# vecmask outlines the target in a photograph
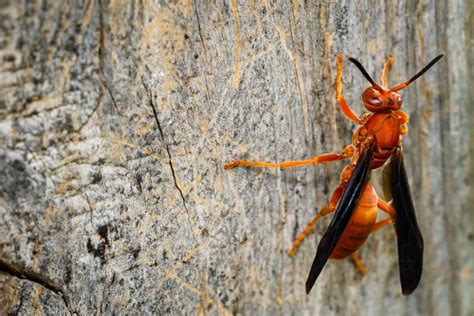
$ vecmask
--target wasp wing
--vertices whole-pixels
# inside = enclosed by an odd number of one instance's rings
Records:
[[[363,150],[357,162],[350,179],[343,193],[339,202],[332,221],[321,240],[306,283],[306,293],[308,294],[316,281],[319,275],[334,249],[349,221],[356,207],[360,197],[369,179],[370,172],[370,165],[373,155],[374,145],[369,143]]]
[[[392,200],[392,182],[391,184],[392,178],[391,174],[392,172],[392,168],[391,159],[390,159],[384,164],[383,168],[382,177],[382,184],[384,197],[386,201],[388,201]]]
[[[400,276],[402,291],[403,295],[409,295],[415,290],[421,278],[423,261],[423,239],[417,224],[414,208],[411,196],[406,172],[403,161],[402,151],[399,147],[394,150],[391,159],[391,177],[393,201],[396,211],[395,228],[397,236]]]

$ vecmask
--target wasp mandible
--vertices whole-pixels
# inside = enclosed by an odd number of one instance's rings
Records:
[[[350,158],[351,162],[343,169],[339,184],[332,195],[329,205],[323,208],[311,220],[307,226],[295,240],[288,255],[294,255],[299,245],[321,218],[331,213],[335,213],[331,223],[322,237],[306,283],[306,293],[309,293],[329,258],[334,259],[342,259],[351,255],[358,270],[363,273],[367,271],[356,253],[371,233],[389,224],[394,223],[397,239],[401,287],[403,295],[410,295],[416,288],[421,278],[423,258],[423,239],[417,223],[402,154],[402,136],[408,133],[409,116],[401,110],[402,97],[398,92],[405,88],[421,76],[445,55],[441,54],[435,58],[408,80],[388,89],[387,77],[393,62],[392,56],[388,58],[383,70],[381,84],[377,84],[370,76],[358,60],[352,58],[348,58],[361,72],[371,85],[362,93],[362,102],[368,111],[361,118],[349,107],[342,94],[343,56],[337,55],[336,98],[343,114],[359,126],[352,137],[352,144],[347,146],[339,153],[328,153],[305,160],[276,163],[237,160],[225,165],[225,170],[237,167],[271,167],[288,168],[326,163]],[[382,167],[387,168],[389,176],[388,187],[392,200],[390,204],[379,197],[373,187],[369,183],[370,171]],[[387,219],[376,222],[378,208],[390,215]]]

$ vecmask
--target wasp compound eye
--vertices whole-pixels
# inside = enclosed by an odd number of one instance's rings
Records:
[[[379,106],[383,104],[383,102],[380,98],[376,97],[371,97],[373,98],[369,98],[367,101],[370,105],[375,106]]]
[[[400,107],[402,105],[403,101],[401,96],[397,96],[397,103]]]
[[[374,109],[384,105],[384,101],[382,97],[379,92],[372,87],[368,87],[364,92],[362,96],[362,99],[364,103],[369,110],[376,110]]]

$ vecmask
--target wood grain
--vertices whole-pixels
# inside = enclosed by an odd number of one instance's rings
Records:
[[[473,94],[472,3],[468,1],[197,1],[87,1],[71,2],[3,0],[0,5],[0,259],[25,275],[39,275],[58,291],[6,272],[0,274],[0,313],[39,314],[183,314],[450,315],[473,315],[474,286],[473,127]],[[360,254],[370,273],[361,278],[349,260],[329,262],[309,297],[304,294],[304,284],[320,238],[330,219],[321,222],[292,259],[286,256],[293,240],[319,208],[325,205],[337,183],[343,163],[288,170],[223,170],[224,163],[233,159],[255,159],[277,161],[308,158],[321,153],[339,151],[350,142],[354,127],[339,111],[335,97],[336,54],[357,57],[374,78],[380,78],[386,57],[392,53],[395,63],[389,77],[392,84],[402,82],[440,52],[446,58],[404,92],[404,109],[410,114],[409,133],[405,138],[405,159],[421,231],[425,240],[425,264],[420,287],[408,298],[401,296],[394,231],[386,228],[370,237]],[[345,63],[342,92],[356,113],[362,113],[360,94],[368,84],[356,68]],[[376,174],[371,180],[381,193]]]

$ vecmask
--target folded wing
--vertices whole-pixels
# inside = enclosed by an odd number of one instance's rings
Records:
[[[403,161],[402,151],[399,146],[393,153],[391,157],[391,188],[394,206],[396,210],[396,214],[395,227],[397,236],[400,278],[403,295],[410,295],[416,288],[421,278],[423,261],[423,239],[417,224],[414,208],[411,196],[407,177]]]
[[[339,240],[351,217],[356,207],[360,197],[364,189],[368,182],[370,173],[370,166],[373,156],[374,145],[369,143],[363,150],[359,158],[349,181],[342,195],[335,212],[333,219],[321,240],[306,283],[306,293],[309,293]]]

